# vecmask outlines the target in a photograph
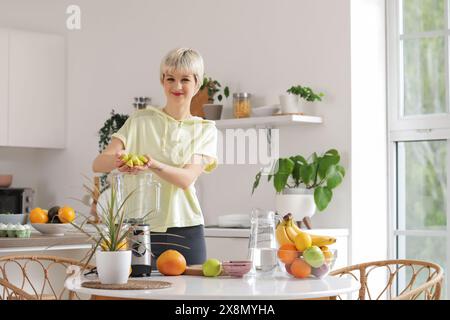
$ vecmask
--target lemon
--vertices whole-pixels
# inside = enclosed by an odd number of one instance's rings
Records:
[[[302,252],[312,246],[312,240],[309,234],[305,232],[299,232],[295,238],[295,245],[298,251]]]

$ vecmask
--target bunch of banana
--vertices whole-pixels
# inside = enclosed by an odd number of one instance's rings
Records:
[[[275,232],[277,240],[280,246],[287,244],[295,244],[295,239],[297,235],[305,232],[301,230],[293,220],[293,216],[289,213],[290,214],[285,215],[281,221],[277,225]],[[329,236],[309,234],[311,238],[312,244],[319,247],[330,245],[336,242],[336,238]]]

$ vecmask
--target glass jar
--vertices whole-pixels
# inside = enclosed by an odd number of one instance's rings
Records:
[[[235,118],[241,118],[250,117],[251,113],[251,105],[250,100],[251,94],[244,92],[240,93],[234,93],[233,96],[233,113]]]

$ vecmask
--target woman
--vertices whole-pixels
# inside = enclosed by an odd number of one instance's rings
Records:
[[[188,264],[202,264],[206,259],[206,249],[203,229],[204,221],[193,183],[203,172],[210,173],[217,165],[217,130],[214,122],[190,115],[190,106],[192,98],[199,90],[203,81],[204,68],[202,56],[193,49],[179,48],[171,51],[163,58],[160,68],[160,79],[166,98],[166,105],[161,109],[152,107],[134,112],[118,132],[112,135],[112,140],[108,147],[94,160],[93,167],[94,172],[109,172],[116,169],[122,172],[135,173],[145,170],[149,170],[155,173],[155,179],[161,184],[160,199],[160,208],[159,213],[150,217],[149,222],[152,233],[152,242],[178,243],[191,249],[185,249],[179,246],[152,245],[152,252],[156,257],[167,249],[175,249],[183,254]],[[146,165],[130,168],[120,159],[123,153],[145,154],[149,160]],[[176,237],[168,234],[175,234],[183,237]]]

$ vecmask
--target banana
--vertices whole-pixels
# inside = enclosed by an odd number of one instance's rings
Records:
[[[304,232],[304,231],[299,228],[296,222],[292,220],[292,227],[297,233]]]
[[[294,243],[295,243],[295,239],[298,234],[294,228],[293,229],[293,225],[292,220],[288,220],[286,223],[285,229],[288,236],[290,240]]]
[[[335,243],[336,242],[336,238],[329,236],[318,235],[310,234],[312,240],[312,244],[319,247],[324,246],[330,245]]]
[[[285,222],[283,221],[281,222],[279,222],[276,228],[275,233],[278,244],[281,246],[285,244],[294,244],[294,242],[290,240],[289,236],[287,235]]]

